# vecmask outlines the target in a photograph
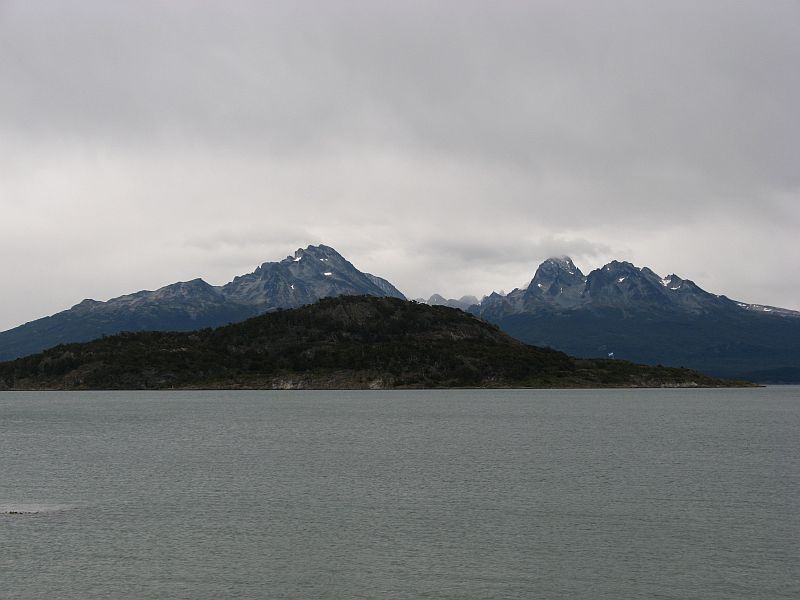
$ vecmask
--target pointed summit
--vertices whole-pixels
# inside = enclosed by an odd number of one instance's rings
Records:
[[[574,264],[570,257],[565,256],[548,258],[539,266],[529,287],[529,291],[534,291],[539,290],[544,293],[548,293],[556,287],[560,288],[571,287],[585,282],[585,278],[583,274]]]
[[[391,296],[404,299],[404,295],[385,279],[360,271],[333,248],[323,245],[310,245],[296,251],[279,262],[264,262],[252,272],[235,278],[223,286],[212,286],[200,279],[168,285],[154,291],[144,290],[102,302],[85,301],[69,310],[0,333],[0,360],[9,359],[40,351],[55,344],[85,341],[104,335],[110,335],[123,331],[172,331],[200,329],[240,321],[265,312],[311,304],[322,298],[349,295]]]
[[[538,268],[524,295],[524,304],[532,302],[538,303],[543,301],[565,307],[574,305],[578,302],[580,295],[584,288],[586,279],[584,275],[568,256],[547,258]]]
[[[297,249],[295,253],[278,262],[265,262],[251,274],[238,277],[220,289],[228,300],[255,307],[261,312],[278,308],[291,308],[315,302],[322,298],[343,295],[364,295],[405,297],[388,281],[360,271],[332,247],[320,244]]]
[[[305,258],[310,259],[316,258],[320,260],[331,259],[345,261],[344,257],[333,248],[322,244],[316,246],[310,245],[305,248],[298,248],[293,254],[286,257],[281,263],[285,264],[295,262],[299,262]],[[266,265],[271,265],[276,263],[263,263]]]
[[[573,275],[577,273],[583,275],[575,265],[570,257],[565,255],[559,256],[551,257],[544,261],[540,267],[547,265],[552,265],[568,273]]]

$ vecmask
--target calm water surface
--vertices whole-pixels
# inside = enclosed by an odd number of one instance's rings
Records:
[[[751,390],[341,392],[0,393],[0,595],[3,599],[184,598],[692,598],[715,599],[800,598],[800,387],[775,387]]]

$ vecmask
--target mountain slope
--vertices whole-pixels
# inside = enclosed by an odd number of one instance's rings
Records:
[[[278,308],[290,308],[312,303],[322,298],[343,295],[369,295],[405,298],[395,287],[385,280],[360,271],[332,248],[322,245],[297,250],[294,255],[279,262],[265,262],[252,273],[238,277],[218,290],[227,301],[254,307],[260,312]]]
[[[662,278],[647,267],[639,268],[627,262],[614,261],[584,276],[567,257],[549,259],[541,265],[527,288],[514,290],[506,296],[495,294],[486,297],[472,312],[498,325],[509,334],[527,343],[551,347],[582,357],[612,355],[636,362],[690,367],[719,376],[771,382],[800,382],[800,312],[742,303],[706,292],[690,280],[673,275]]]
[[[30,354],[58,344],[87,341],[124,331],[163,330],[186,331],[244,320],[258,313],[253,307],[229,302],[213,287],[198,278],[190,282],[182,282],[163,287],[155,291],[143,291],[102,302],[87,299],[67,310],[54,315],[33,321],[7,331],[0,333],[0,360],[6,360]]]
[[[252,273],[239,277],[220,287],[212,286],[200,279],[172,284],[154,291],[142,291],[103,302],[85,300],[72,308],[0,333],[0,360],[7,360],[37,352],[60,343],[79,342],[125,331],[187,331],[233,323],[275,309],[297,307],[315,302],[321,298],[342,295],[365,295],[405,297],[386,280],[360,271],[331,247],[320,245],[300,249],[280,262],[265,262]]]
[[[0,387],[21,389],[155,389],[174,387],[237,388],[295,388],[490,387],[717,386],[725,383],[688,370],[645,367],[615,360],[576,360],[560,352],[522,344],[491,325],[461,311],[445,307],[423,305],[394,298],[358,297],[332,297],[302,308],[270,313],[234,325],[188,333],[170,332],[127,333],[82,344],[61,345],[43,353],[0,364]]]

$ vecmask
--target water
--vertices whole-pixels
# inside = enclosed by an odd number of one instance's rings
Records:
[[[180,598],[203,599],[240,598],[799,598],[800,586],[800,387],[778,387],[749,390],[346,392],[0,393],[0,596],[4,599]]]

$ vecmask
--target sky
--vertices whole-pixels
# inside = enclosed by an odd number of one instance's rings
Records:
[[[482,295],[527,285],[541,260],[568,254],[585,273],[615,258],[691,279],[708,291],[743,301],[800,309],[800,34],[800,3],[796,0],[527,1],[304,1],[0,0],[0,331],[67,308],[86,298],[101,300],[200,276],[215,286],[313,243],[333,246],[360,269],[387,278],[409,297]]]

